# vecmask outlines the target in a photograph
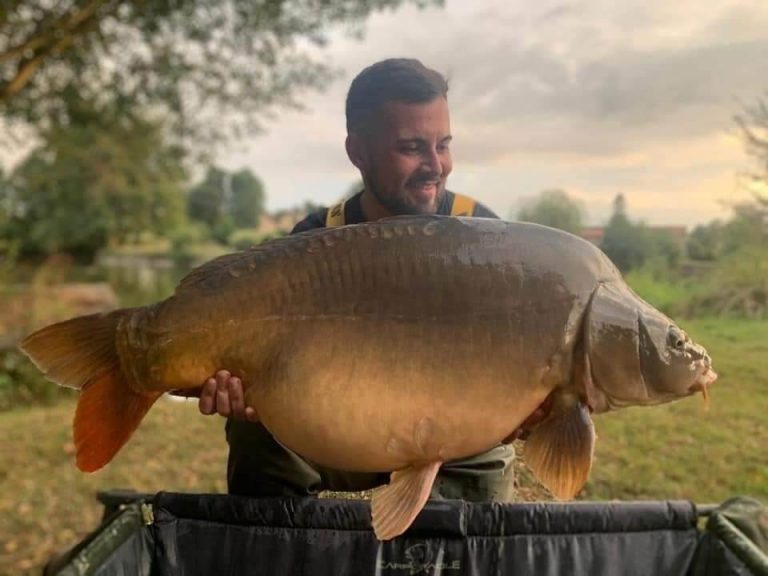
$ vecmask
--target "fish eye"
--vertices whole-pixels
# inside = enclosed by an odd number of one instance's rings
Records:
[[[683,350],[685,346],[685,342],[686,340],[685,335],[680,329],[675,326],[670,326],[668,333],[668,341],[669,345],[678,350]]]

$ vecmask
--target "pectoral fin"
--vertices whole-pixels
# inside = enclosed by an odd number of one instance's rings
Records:
[[[594,429],[587,406],[581,401],[561,412],[554,412],[533,430],[525,445],[524,454],[526,462],[538,479],[560,500],[572,499],[581,489],[586,482],[591,468],[595,438]]]
[[[390,483],[374,490],[371,503],[373,528],[378,540],[388,540],[402,534],[411,524],[423,507],[429,496],[441,462],[430,462],[422,465],[416,465],[392,473]]]

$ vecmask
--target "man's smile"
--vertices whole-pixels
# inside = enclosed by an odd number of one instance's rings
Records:
[[[410,182],[405,186],[409,189],[422,196],[428,197],[432,197],[436,195],[440,183],[440,179],[431,179],[427,180],[419,179]]]

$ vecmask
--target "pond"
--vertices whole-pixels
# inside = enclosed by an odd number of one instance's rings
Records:
[[[184,265],[166,260],[146,259],[133,261],[105,262],[93,267],[88,272],[92,281],[99,281],[106,282],[111,286],[118,298],[121,307],[128,307],[139,306],[154,303],[170,296],[181,279],[194,267],[190,264]]]
[[[87,266],[75,264],[68,260],[50,260],[44,265],[35,267],[27,266],[16,267],[9,276],[6,286],[24,290],[36,284],[54,285],[66,283],[107,283],[118,297],[119,307],[131,307],[144,305],[156,302],[170,296],[181,279],[199,263],[179,263],[167,258],[145,257],[128,257],[104,259],[96,264]]]
[[[34,329],[71,317],[118,307],[136,307],[157,302],[171,295],[179,282],[193,267],[192,263],[184,265],[165,258],[134,258],[104,261],[92,266],[77,265],[66,259],[50,259],[42,266],[16,266],[2,270],[0,276],[0,413],[16,407],[57,401],[67,391],[50,385],[20,352],[17,347],[19,341]]]
[[[191,262],[185,263],[175,262],[167,258],[135,257],[105,260],[90,266],[74,264],[69,258],[50,258],[42,265],[19,265],[3,270],[0,276],[0,351],[15,347],[19,339],[34,329],[72,317],[118,308],[137,307],[161,301],[171,295],[180,281],[194,266]]]

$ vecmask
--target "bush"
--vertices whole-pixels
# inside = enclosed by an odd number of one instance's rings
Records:
[[[701,292],[691,299],[688,305],[688,312],[692,314],[712,314],[720,316],[731,316],[756,319],[768,319],[768,247],[749,246],[719,259],[711,274],[704,280]]]
[[[59,386],[46,379],[22,353],[14,349],[8,349],[0,352],[0,411],[5,411],[25,406],[36,405],[51,405],[64,396],[74,394],[71,390]]]
[[[687,304],[692,292],[695,288],[695,284],[688,282],[681,278],[670,268],[662,265],[662,259],[654,259],[642,267],[631,271],[625,275],[625,279],[632,289],[642,298],[668,316],[675,317],[686,312]]]
[[[245,250],[262,243],[274,239],[286,236],[286,232],[278,231],[267,234],[259,234],[256,229],[246,229],[238,230],[231,235],[229,241],[230,246],[231,246],[238,250]]]
[[[260,243],[263,239],[264,235],[259,233],[253,228],[247,228],[245,229],[236,230],[229,238],[229,245],[237,250],[246,250]]]
[[[230,216],[225,216],[216,222],[211,229],[212,238],[220,244],[224,245],[228,245],[230,236],[235,232],[236,228],[234,221]]]
[[[210,232],[208,228],[204,223],[198,222],[190,222],[182,228],[177,229],[169,234],[169,238],[171,242],[171,257],[177,265],[186,266],[190,265],[194,257],[191,248],[192,244],[207,242],[210,238]]]

